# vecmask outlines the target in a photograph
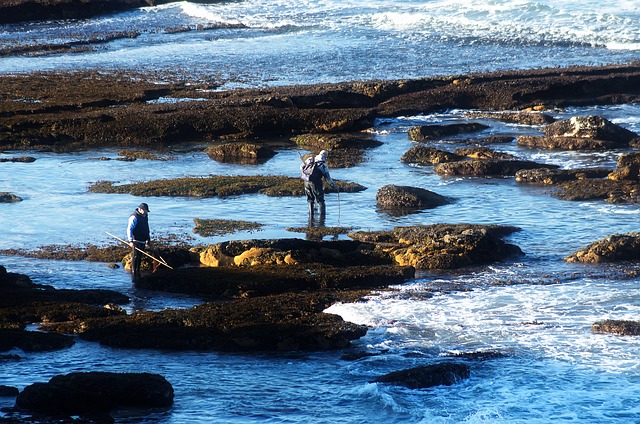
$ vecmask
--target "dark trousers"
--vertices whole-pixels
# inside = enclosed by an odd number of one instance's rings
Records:
[[[136,249],[145,250],[145,242],[134,242],[135,248],[132,249],[132,262],[131,264],[132,272],[136,275],[140,273],[140,267],[143,253]]]
[[[323,185],[322,181],[316,182],[308,181],[304,181],[304,188],[307,199],[309,203],[313,204],[314,202],[320,204],[324,204],[325,200],[324,199],[324,192]]]

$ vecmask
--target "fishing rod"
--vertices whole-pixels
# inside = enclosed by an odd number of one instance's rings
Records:
[[[134,249],[135,249],[140,252],[161,264],[173,270],[173,268],[166,263],[163,259],[159,259],[149,254],[145,251],[135,246],[135,242],[134,244]],[[108,235],[116,239],[129,246],[130,246],[129,242],[126,241],[110,233],[105,231]]]

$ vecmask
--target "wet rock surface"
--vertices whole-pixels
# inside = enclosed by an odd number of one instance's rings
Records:
[[[53,414],[68,415],[106,413],[118,408],[132,407],[141,408],[156,408],[169,407],[173,404],[174,392],[172,385],[163,377],[157,374],[143,373],[78,372],[55,376],[46,383],[35,383],[27,387],[17,396],[16,403],[17,408]]]
[[[543,104],[549,107],[563,107],[571,105],[628,103],[640,100],[640,68],[632,65],[499,72],[466,76],[466,84],[455,84],[462,78],[444,77],[397,81],[371,81],[268,88],[252,90],[216,91],[217,82],[157,82],[171,80],[165,76],[83,72],[66,74],[42,73],[25,76],[13,75],[0,75],[0,83],[12,94],[0,102],[3,124],[0,128],[0,147],[19,149],[39,148],[65,150],[93,146],[163,146],[183,139],[208,141],[268,137],[283,137],[287,139],[296,135],[353,133],[370,128],[375,118],[412,115],[456,108],[504,111],[527,108]],[[169,103],[155,102],[158,98],[174,98],[182,101]]]
[[[591,263],[620,262],[623,261],[636,261],[640,259],[640,233],[635,232],[624,234],[614,234],[590,244],[565,258],[568,262]]]
[[[160,196],[209,197],[223,197],[244,194],[260,193],[270,196],[304,196],[304,189],[299,178],[280,176],[212,176],[210,177],[186,177],[167,180],[158,180],[136,183],[116,185],[109,181],[103,181],[90,185],[89,192],[97,193],[132,194],[138,196]],[[341,192],[357,192],[367,189],[357,183],[334,180]],[[324,192],[334,192],[337,190],[327,186]]]
[[[635,133],[625,129],[599,116],[587,116],[583,117],[574,117],[549,124],[544,127],[544,136],[518,136],[518,145],[533,148],[572,150],[603,150],[615,148],[628,147],[630,143],[639,136]]]
[[[391,184],[381,187],[376,194],[376,200],[378,207],[386,211],[396,214],[403,214],[422,209],[429,209],[451,203],[450,199],[437,193],[419,187],[403,186],[399,186]]]
[[[514,176],[519,171],[523,169],[534,169],[544,167],[556,168],[558,165],[547,165],[528,160],[508,159],[482,159],[478,160],[466,160],[453,162],[441,163],[435,166],[434,170],[438,175],[447,176],[461,175],[464,176]]]
[[[122,348],[225,351],[240,352],[263,351],[300,351],[338,349],[348,346],[350,342],[365,335],[368,328],[344,321],[340,316],[321,312],[335,302],[348,299],[355,300],[354,295],[331,292],[314,292],[262,296],[254,298],[202,304],[186,310],[174,310],[168,309],[158,312],[141,312],[126,316],[89,320],[84,321],[78,330],[80,338],[99,342],[103,345]],[[69,331],[69,326],[59,326],[60,330]]]
[[[397,385],[401,385],[411,389],[425,388],[443,385],[450,386],[470,377],[470,368],[467,364],[450,362],[452,363],[444,363],[422,366],[390,373],[373,380],[376,382]]]
[[[636,336],[640,335],[640,321],[618,320],[604,320],[592,324],[592,332],[600,334],[614,334],[624,336]]]
[[[504,242],[502,238],[520,229],[516,227],[504,226],[489,226],[466,224],[437,224],[429,226],[397,227],[392,231],[367,232],[363,231],[348,233],[354,239],[377,244],[376,250],[380,255],[387,256],[395,263],[402,266],[412,266],[418,269],[454,269],[472,265],[496,262],[523,254],[520,248],[514,245]]]

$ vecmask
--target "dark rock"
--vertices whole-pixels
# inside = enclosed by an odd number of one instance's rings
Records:
[[[210,298],[251,297],[290,292],[321,290],[367,289],[380,288],[393,284],[401,284],[414,276],[415,269],[408,267],[380,266],[359,266],[337,267],[306,264],[302,266],[291,265],[275,267],[271,266],[239,266],[195,267],[158,271],[150,275],[144,275],[136,284],[136,288],[191,294]],[[383,259],[374,257],[373,259],[382,262]],[[383,258],[388,262],[388,258]]]
[[[0,385],[0,397],[16,397],[19,393],[19,389],[15,387],[3,385]]]
[[[438,363],[440,364],[427,365],[399,371],[393,372],[377,378],[373,381],[378,382],[404,386],[413,389],[425,388],[443,385],[449,386],[459,382],[470,377],[470,367],[462,363]]]
[[[13,162],[28,163],[35,162],[36,158],[27,156],[23,156],[19,157],[5,158],[0,158],[0,163],[3,162]]]
[[[616,320],[605,320],[592,324],[592,333],[609,334],[613,334],[625,336],[636,336],[640,335],[640,321]]]
[[[129,302],[128,297],[116,292],[107,290],[57,290],[51,286],[35,284],[25,275],[7,272],[4,267],[0,265],[0,328],[13,329],[22,329],[27,323],[62,321],[119,314],[120,312],[102,307],[102,305],[113,303],[120,304]],[[33,338],[32,343],[27,340],[21,343],[41,344],[43,339],[48,343],[47,335],[43,333],[24,332],[26,334],[9,334],[13,336],[6,340],[23,340],[27,335]]]
[[[604,200],[609,203],[618,204],[637,204],[640,199],[640,187],[637,182],[624,180],[618,181],[607,179],[579,179],[581,180],[569,181],[557,184],[551,194],[555,197],[565,200]]]
[[[548,185],[553,185],[562,182],[581,179],[596,178],[605,178],[612,170],[605,168],[591,168],[569,169],[536,168],[532,169],[520,170],[516,172],[516,182],[523,183],[530,183]]]
[[[170,383],[163,377],[157,374],[143,373],[78,372],[55,376],[46,383],[35,383],[26,387],[18,396],[16,400],[16,406],[23,409],[51,414],[71,415],[88,413],[107,412],[115,409],[128,407],[143,408],[151,408],[168,407],[173,404],[174,392]]]
[[[417,187],[405,186],[387,185],[380,188],[376,195],[376,199],[378,206],[385,210],[409,210],[428,209],[433,208],[450,203],[450,200],[446,197],[425,189]]]
[[[413,80],[353,82],[226,91],[215,90],[218,82],[171,82],[171,75],[161,78],[155,73],[151,76],[118,73],[111,75],[96,71],[65,73],[38,73],[27,76],[3,75],[0,82],[11,95],[1,102],[4,130],[0,129],[0,144],[3,148],[69,150],[87,147],[122,145],[148,147],[170,145],[185,139],[202,141],[252,139],[256,137],[287,137],[308,133],[353,133],[370,128],[376,118],[414,115],[449,109],[515,110],[536,106],[561,107],[570,105],[631,103],[639,100],[640,69],[635,65],[613,65],[600,67],[580,67],[487,73],[456,77],[438,77]],[[160,97],[171,97],[183,100],[175,103],[154,102]],[[33,103],[15,102],[14,98],[34,99]],[[159,84],[159,78],[170,81]],[[71,93],[66,87],[75,87]]]
[[[586,138],[570,137],[556,136],[552,137],[542,136],[523,136],[517,136],[517,141],[519,146],[542,149],[575,150],[607,150],[620,147],[620,145],[612,141]]]
[[[566,262],[595,263],[630,261],[636,261],[640,260],[640,233],[635,232],[624,234],[615,234],[590,244],[565,258]]]
[[[275,151],[269,147],[253,143],[223,143],[225,144],[216,145],[208,147],[205,151],[209,157],[218,161],[223,162],[249,164],[255,164],[263,162],[275,155]]]
[[[7,351],[17,347],[25,352],[40,352],[60,350],[70,347],[75,343],[72,337],[59,334],[29,331],[0,329],[0,351]]]
[[[488,159],[486,160],[469,160],[438,164],[434,167],[434,171],[439,175],[489,176],[514,176],[519,170],[526,169],[534,169],[544,167],[557,168],[557,165],[545,165],[532,161],[512,159]]]
[[[202,304],[186,310],[165,310],[158,312],[142,312],[131,315],[86,321],[82,327],[80,337],[88,340],[97,341],[104,345],[123,348],[224,351],[305,351],[339,349],[349,346],[351,340],[358,339],[366,334],[366,327],[346,322],[339,316],[322,312],[334,302],[347,299],[346,293],[324,292],[291,293],[228,301]]]
[[[488,126],[478,123],[462,123],[460,124],[436,125],[424,125],[410,128],[408,134],[410,139],[416,141],[422,141],[434,139],[440,139],[444,137],[449,136],[472,132],[478,132],[489,128]]]
[[[0,192],[0,203],[10,203],[22,201],[23,199],[11,193],[5,192]]]
[[[418,146],[413,146],[399,159],[404,163],[415,163],[424,165],[429,164],[429,165],[447,162],[457,161],[463,159],[463,156],[457,154],[422,145],[416,145]]]

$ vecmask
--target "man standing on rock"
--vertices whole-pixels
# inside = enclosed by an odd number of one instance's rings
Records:
[[[145,203],[141,203],[131,215],[128,220],[127,233],[127,239],[132,249],[132,256],[131,267],[134,278],[140,276],[140,266],[143,253],[146,247],[150,246],[150,233],[148,221],[149,206]]]
[[[327,150],[322,150],[316,157],[311,156],[304,161],[300,166],[301,176],[304,182],[304,188],[307,199],[309,212],[309,222],[312,223],[314,215],[314,208],[316,202],[318,204],[321,224],[324,220],[326,211],[325,199],[324,201],[323,177],[334,189],[338,185],[331,179],[326,162],[328,155]]]

